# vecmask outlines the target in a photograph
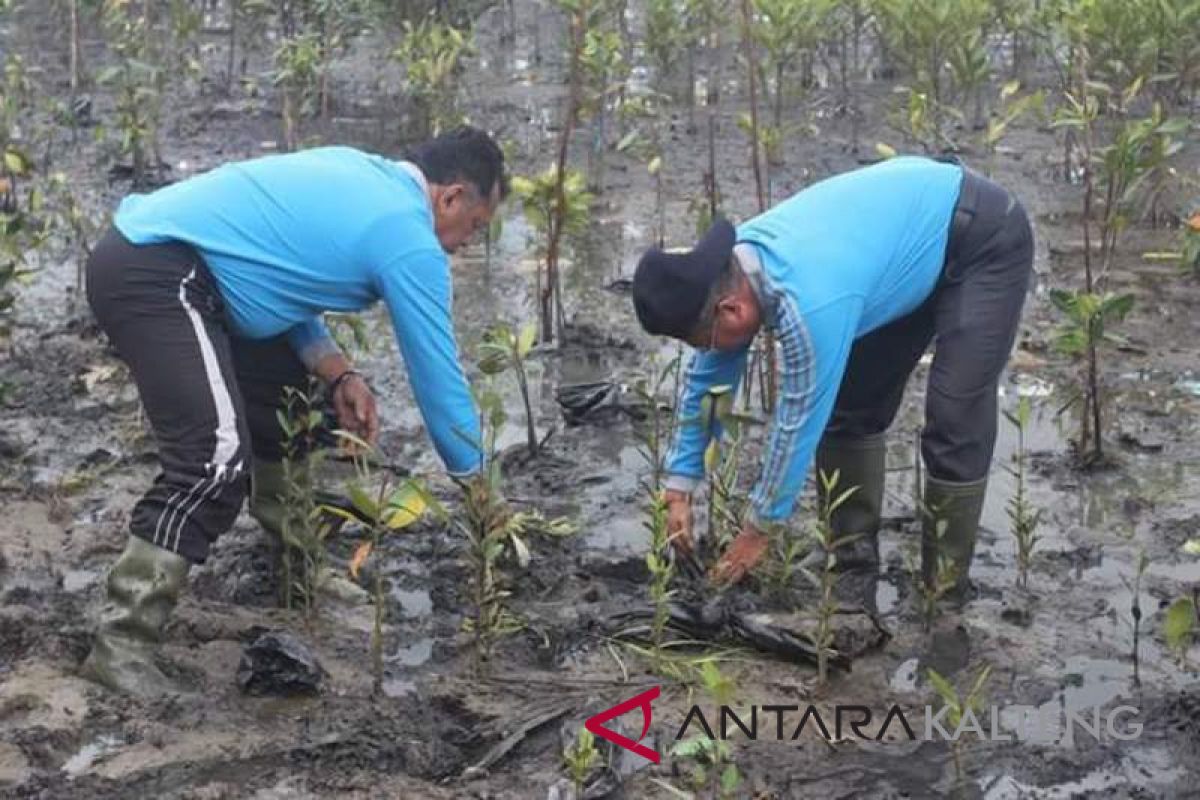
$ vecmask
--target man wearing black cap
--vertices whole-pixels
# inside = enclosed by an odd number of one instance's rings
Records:
[[[836,538],[854,538],[837,552],[839,568],[878,567],[877,537],[884,490],[886,431],[899,407],[907,378],[931,342],[937,341],[928,383],[922,453],[926,464],[921,565],[926,582],[932,581],[940,555],[952,565],[957,599],[966,600],[969,571],[997,429],[997,386],[1014,341],[1031,273],[1033,240],[1025,210],[1007,191],[957,164],[905,156],[821,181],[735,229],[720,219],[690,253],[645,252],[632,284],[636,313],[647,332],[683,340],[698,349],[687,370],[674,440],[667,460],[669,525],[676,548],[691,550],[691,493],[703,476],[703,454],[712,431],[692,423],[710,386],[738,384],[751,340],[765,325],[779,341],[779,394],[762,468],[742,530],[713,571],[717,581],[738,581],[761,560],[767,549],[766,527],[789,518],[815,454],[818,470],[839,474],[839,490],[858,487],[833,515]]]

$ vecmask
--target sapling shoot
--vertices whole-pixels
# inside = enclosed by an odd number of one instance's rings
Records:
[[[1025,437],[1029,422],[1031,405],[1028,397],[1021,397],[1014,412],[1004,411],[1005,418],[1014,426],[1017,436],[1017,447],[1012,457],[1013,465],[1008,469],[1015,482],[1014,494],[1009,500],[1007,507],[1012,533],[1016,541],[1018,570],[1016,581],[1021,588],[1027,588],[1029,572],[1033,551],[1040,539],[1037,531],[1044,510],[1034,508],[1028,497],[1026,482],[1026,469],[1027,455],[1025,445]]]

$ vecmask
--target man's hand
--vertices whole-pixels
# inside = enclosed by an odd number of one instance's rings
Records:
[[[374,444],[379,430],[379,423],[375,398],[363,377],[356,373],[347,376],[338,383],[332,397],[334,407],[340,427],[364,440],[369,444]]]
[[[710,579],[716,583],[732,585],[740,581],[761,562],[768,549],[769,539],[767,535],[759,531],[751,524],[745,523],[740,533],[710,572]]]
[[[692,531],[693,519],[690,494],[676,490],[668,489],[664,491],[664,497],[667,507],[667,524],[668,540],[676,551],[682,556],[690,556],[693,550],[693,542]]]

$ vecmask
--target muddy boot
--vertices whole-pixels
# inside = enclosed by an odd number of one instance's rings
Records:
[[[944,568],[953,570],[954,584],[943,596],[960,606],[970,599],[969,571],[973,555],[987,487],[987,478],[966,483],[943,481],[928,476],[925,482],[922,542],[922,577],[927,587],[933,587],[939,571],[939,560]]]
[[[288,492],[283,463],[257,460],[253,464],[252,489],[249,504],[249,513],[278,544],[281,559],[284,548],[288,547],[283,538],[283,527],[287,512],[284,500]],[[354,582],[342,577],[326,567],[322,567],[316,579],[317,589],[326,596],[349,605],[361,605],[369,602],[369,593]],[[302,559],[296,558],[292,563],[302,563]],[[303,464],[299,469],[307,469],[307,464]]]
[[[833,512],[832,521],[836,540],[851,536],[855,539],[836,549],[836,570],[843,572],[854,570],[876,571],[879,564],[878,535],[881,519],[885,477],[886,433],[880,433],[863,437],[822,441],[816,456],[816,465],[819,488],[821,471],[830,476],[837,470],[839,478],[833,492],[836,499],[853,486],[858,488]]]
[[[130,535],[126,546],[107,578],[107,599],[92,649],[83,666],[83,675],[120,693],[144,696],[158,696],[181,691],[155,665],[154,658],[162,639],[164,628],[185,585],[190,565],[182,556]]]

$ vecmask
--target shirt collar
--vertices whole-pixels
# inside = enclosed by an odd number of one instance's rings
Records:
[[[419,167],[410,161],[399,161],[397,165],[414,179],[420,187],[426,200],[428,206],[431,212],[433,208],[432,196],[428,182],[425,176]]]
[[[739,263],[740,268],[748,280],[762,311],[765,324],[770,329],[775,330],[777,319],[778,298],[769,283],[762,266],[758,250],[753,244],[746,242],[740,242],[735,245],[733,252]]]

